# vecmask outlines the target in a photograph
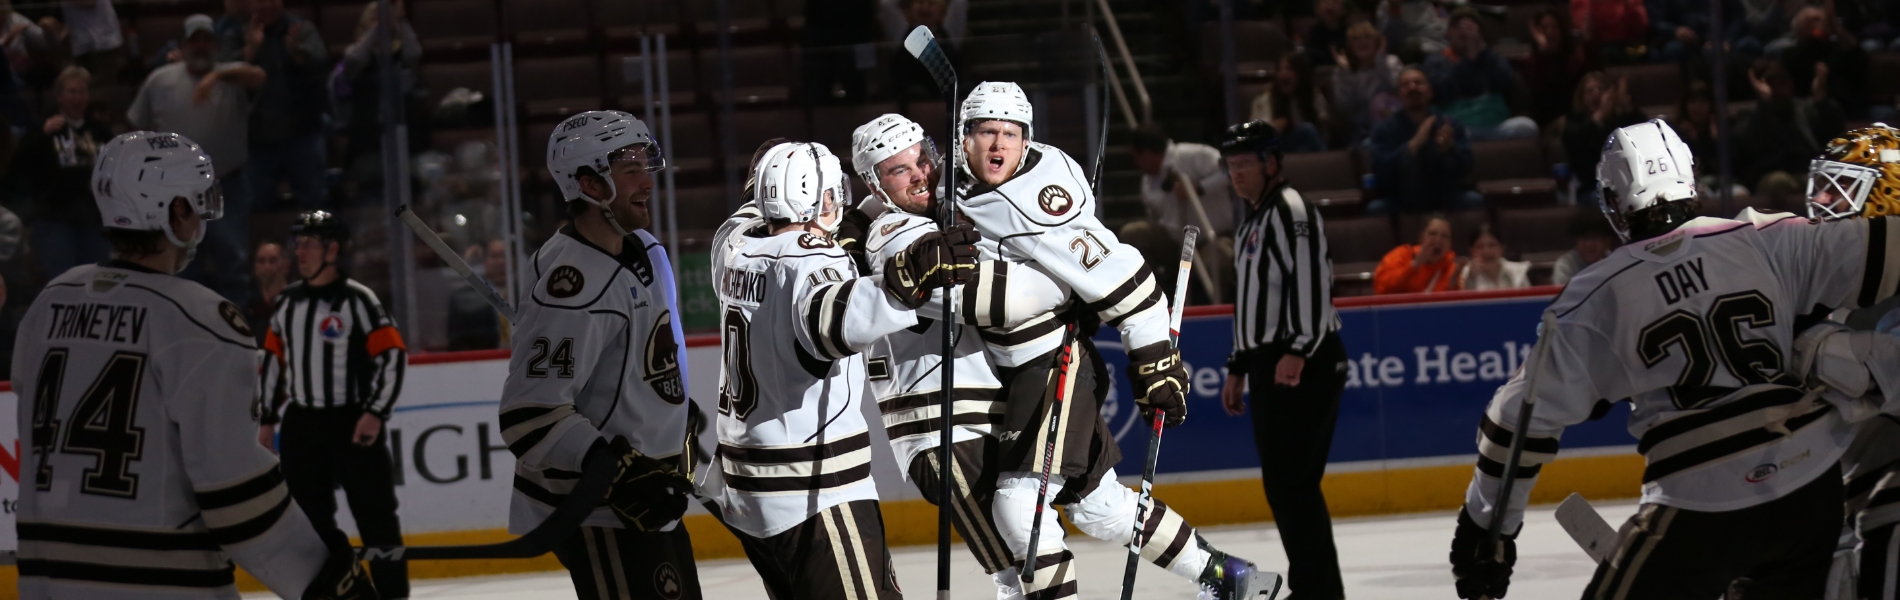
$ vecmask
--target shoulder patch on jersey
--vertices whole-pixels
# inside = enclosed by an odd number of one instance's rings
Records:
[[[900,228],[909,223],[909,219],[903,219],[887,224],[880,228],[879,234],[883,236],[888,236]]]
[[[1059,185],[1052,184],[1042,188],[1038,195],[1038,205],[1045,212],[1053,216],[1060,216],[1066,214],[1074,204],[1073,196]]]
[[[569,265],[562,265],[554,269],[548,277],[546,291],[552,298],[563,299],[578,295],[584,289],[585,281],[582,272],[576,267]]]
[[[247,320],[240,309],[229,300],[219,302],[218,313],[233,330],[246,337],[254,337],[254,333]]]
[[[95,273],[90,286],[90,291],[95,294],[103,294],[111,291],[128,278],[126,273],[104,270],[100,270]]]
[[[797,242],[800,247],[808,249],[822,249],[835,247],[835,244],[829,239],[810,233],[800,234]]]

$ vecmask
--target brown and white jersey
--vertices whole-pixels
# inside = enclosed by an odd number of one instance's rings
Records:
[[[286,489],[276,456],[258,444],[252,393],[257,384],[255,337],[241,309],[198,284],[129,263],[116,261],[74,268],[50,282],[21,321],[13,363],[24,449],[17,517],[19,588],[22,598],[235,598],[233,560],[281,596],[300,598],[329,553]]]
[[[517,459],[509,527],[515,534],[529,531],[545,519],[577,482],[584,454],[596,441],[625,436],[635,450],[664,461],[678,460],[685,447],[689,399],[684,372],[686,364],[674,279],[665,248],[644,229],[625,239],[621,254],[613,256],[569,228],[563,228],[535,253],[531,262],[536,283],[519,308],[512,355],[500,405],[499,422],[504,439]],[[621,522],[604,506],[589,517],[585,525],[620,528]]]

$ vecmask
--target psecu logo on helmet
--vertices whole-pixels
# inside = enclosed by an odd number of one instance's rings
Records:
[[[342,319],[337,315],[331,314],[326,316],[320,321],[318,331],[327,343],[332,343],[341,339],[344,335],[343,324]]]

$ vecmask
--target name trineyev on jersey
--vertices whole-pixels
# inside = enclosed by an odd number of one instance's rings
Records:
[[[728,525],[755,537],[770,537],[796,526],[829,507],[853,501],[878,499],[871,473],[871,438],[860,403],[865,392],[866,364],[862,352],[885,335],[918,325],[917,313],[891,299],[877,278],[861,277],[847,252],[822,236],[799,232],[770,235],[756,208],[748,204],[718,229],[713,244],[713,281],[722,305],[723,364],[718,429],[720,443],[714,466],[700,482],[701,495],[717,501]]]
[[[559,231],[531,259],[536,281],[527,301],[522,303],[500,409],[502,436],[517,458],[509,531],[522,534],[542,522],[575,485],[586,450],[597,441],[624,435],[635,450],[665,462],[679,461],[686,437],[689,395],[683,374],[686,363],[674,278],[665,248],[646,230],[634,230],[617,257],[586,241],[569,226]],[[587,526],[623,528],[610,509],[601,506],[583,523]]]

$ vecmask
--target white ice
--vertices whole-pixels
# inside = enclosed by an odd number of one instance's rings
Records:
[[[1455,598],[1447,557],[1454,524],[1453,512],[1337,520],[1334,531],[1348,597],[1352,600],[1410,600]],[[1563,599],[1579,597],[1596,567],[1555,522],[1552,506],[1530,510],[1518,542],[1518,561],[1509,594],[1513,598]],[[416,581],[411,598],[467,600],[570,600],[576,597],[564,571],[540,574]],[[1076,552],[1083,598],[1110,598],[1118,596],[1127,550],[1081,536],[1069,536],[1070,547]],[[1208,528],[1201,533],[1220,550],[1252,559],[1267,569],[1284,569],[1286,558],[1273,524]],[[745,559],[707,561],[698,565],[703,594],[708,599],[763,600],[768,598]],[[936,563],[934,546],[894,548],[893,559],[907,598],[934,598]],[[953,560],[952,597],[958,600],[988,600],[995,597],[994,587],[959,544]],[[1139,571],[1136,598],[1195,598],[1196,586],[1148,564]],[[1634,503],[1598,503],[1598,508],[1615,528],[1636,511]],[[246,598],[265,598],[269,595],[250,594]]]

